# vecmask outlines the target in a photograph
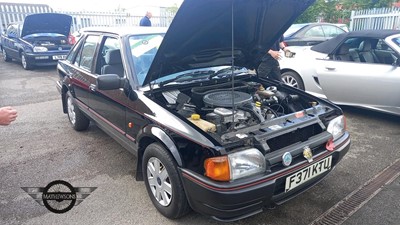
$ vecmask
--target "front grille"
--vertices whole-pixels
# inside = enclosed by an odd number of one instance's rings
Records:
[[[267,143],[272,152],[273,151],[274,151],[290,145],[299,142],[303,142],[308,140],[309,138],[322,132],[322,127],[318,124],[314,124],[303,128],[300,128],[294,131],[267,140]]]

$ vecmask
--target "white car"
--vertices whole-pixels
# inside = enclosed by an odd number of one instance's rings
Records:
[[[282,57],[280,64],[282,75],[282,81],[288,85],[294,87],[301,89],[318,97],[326,98],[337,104],[346,105],[358,106],[393,114],[400,115],[400,101],[398,96],[400,96],[400,60],[400,31],[396,30],[364,30],[345,33],[320,44],[310,47],[290,47],[291,51],[297,54],[291,58]]]

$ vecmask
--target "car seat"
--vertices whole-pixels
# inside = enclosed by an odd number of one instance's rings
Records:
[[[359,48],[361,61],[369,63],[375,63],[379,62],[372,48],[372,44],[370,40],[364,40],[360,45],[360,47]]]
[[[105,56],[105,61],[106,65],[104,65],[101,69],[101,74],[116,74],[123,78],[124,74],[124,70],[122,62],[121,54],[119,49],[112,49],[107,52]]]

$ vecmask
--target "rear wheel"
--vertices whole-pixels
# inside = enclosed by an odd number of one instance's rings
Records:
[[[168,218],[174,219],[181,217],[191,210],[187,201],[183,186],[178,174],[176,162],[168,151],[160,145],[156,143],[153,143],[146,148],[143,158],[143,175],[146,187],[147,190],[153,204],[161,214]]]
[[[7,54],[4,48],[2,48],[2,52],[3,58],[5,62],[10,62],[12,60]]]
[[[287,71],[287,72],[282,73],[281,78],[284,83],[289,86],[297,88],[303,90],[305,90],[304,84],[300,76],[296,73],[291,71]]]
[[[21,53],[21,60],[22,66],[25,70],[29,70],[33,69],[33,64],[27,60],[27,57],[26,57],[25,53]]]
[[[72,94],[71,96],[70,92],[67,92],[66,98],[67,106],[68,117],[71,124],[74,129],[78,131],[82,131],[87,129],[90,123],[90,121],[81,111],[76,105],[73,101]]]

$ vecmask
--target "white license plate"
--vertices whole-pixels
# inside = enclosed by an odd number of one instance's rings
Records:
[[[331,169],[332,157],[333,156],[330,156],[326,158],[307,167],[302,169],[299,171],[291,175],[286,178],[285,191],[286,192],[287,192],[310,180],[311,179]]]
[[[52,57],[54,61],[55,60],[59,60],[66,59],[66,55],[56,55]]]

